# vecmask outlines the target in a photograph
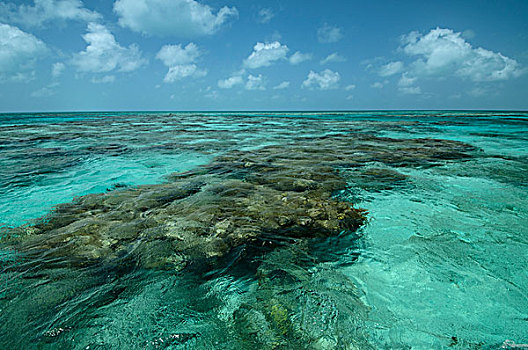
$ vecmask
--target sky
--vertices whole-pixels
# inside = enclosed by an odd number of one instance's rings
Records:
[[[125,111],[294,110],[440,109],[528,109],[528,0],[405,1],[270,0],[264,1],[232,0],[44,0],[20,1],[0,0],[0,112],[51,111]]]

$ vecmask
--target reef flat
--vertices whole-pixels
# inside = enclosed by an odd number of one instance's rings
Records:
[[[31,226],[13,229],[9,236],[17,238],[17,249],[29,256],[43,254],[59,257],[69,257],[82,264],[100,261],[110,261],[124,257],[143,267],[177,268],[190,257],[219,258],[238,246],[258,242],[263,245],[276,239],[306,238],[336,235],[344,231],[356,231],[366,220],[364,210],[352,207],[350,203],[339,200],[338,194],[347,189],[347,183],[340,173],[343,169],[361,169],[374,161],[391,167],[406,166],[429,167],[447,159],[462,159],[471,157],[474,147],[455,141],[428,139],[395,139],[375,137],[351,137],[343,134],[320,138],[307,138],[286,146],[269,146],[253,151],[236,151],[217,157],[209,164],[195,171],[171,175],[166,183],[79,197],[70,203],[60,205],[50,214]],[[382,183],[397,183],[405,177],[394,171],[367,169],[360,176],[376,176]]]
[[[190,171],[171,174],[164,183],[112,189],[107,192],[76,197],[72,202],[58,205],[52,212],[31,224],[4,230],[3,248],[16,252],[20,263],[6,268],[21,286],[32,285],[26,281],[42,280],[30,291],[24,291],[3,308],[4,317],[10,319],[11,329],[33,323],[38,332],[31,335],[39,342],[76,330],[71,321],[52,321],[54,312],[73,295],[82,295],[98,286],[109,286],[92,302],[85,301],[86,308],[97,309],[127,295],[132,287],[124,287],[122,280],[140,271],[166,271],[172,274],[205,274],[241,264],[254,264],[253,274],[259,284],[254,302],[242,304],[229,315],[235,319],[232,330],[250,348],[257,345],[263,348],[369,348],[368,341],[359,324],[365,320],[366,309],[358,295],[349,294],[350,301],[342,300],[339,308],[349,308],[346,319],[336,316],[335,327],[354,324],[356,330],[333,338],[323,337],[324,321],[317,326],[301,322],[293,316],[303,298],[325,298],[314,292],[295,297],[277,290],[308,290],[306,271],[283,268],[295,256],[305,256],[309,240],[342,235],[354,235],[367,221],[367,212],[346,199],[353,190],[350,184],[381,190],[406,185],[407,177],[396,170],[400,167],[427,168],[443,164],[447,161],[464,161],[478,156],[478,149],[463,142],[429,138],[389,138],[350,129],[346,132],[291,137],[285,142],[249,149],[230,149],[214,157],[211,162]],[[217,141],[178,144],[193,153],[219,146]],[[126,152],[126,148],[114,144],[87,151],[94,152]],[[177,344],[176,340],[196,338],[188,336],[164,337],[166,344]],[[263,255],[271,256],[262,264],[258,263]],[[148,346],[162,346],[157,340]],[[5,335],[7,328],[1,328],[0,335]],[[348,292],[356,288],[349,284]],[[31,298],[36,292],[40,298]]]

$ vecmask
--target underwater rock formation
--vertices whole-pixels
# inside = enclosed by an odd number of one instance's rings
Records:
[[[361,169],[372,162],[383,163],[387,166],[432,166],[444,160],[470,157],[471,146],[455,141],[424,139],[407,140],[375,137],[370,135],[354,136],[338,134],[324,137],[300,139],[292,144],[266,146],[254,151],[233,151],[217,157],[212,163],[192,172],[172,175],[167,183],[89,195],[77,198],[71,203],[59,205],[51,214],[37,222],[34,226],[14,229],[11,235],[17,237],[17,248],[29,258],[43,254],[49,257],[66,258],[73,265],[85,265],[101,261],[110,262],[114,260],[148,268],[181,269],[189,259],[222,257],[232,249],[245,244],[267,245],[274,241],[335,235],[345,231],[354,231],[365,222],[365,212],[334,196],[348,186],[339,169]],[[394,171],[371,168],[362,171],[360,176],[401,181],[406,177]]]
[[[256,267],[254,271],[258,282],[257,299],[239,306],[232,314],[234,333],[251,344],[270,349],[292,346],[319,349],[348,348],[369,348],[359,325],[367,310],[355,294],[345,298],[329,284],[325,285],[330,273],[325,270],[317,274],[321,287],[317,292],[309,287],[313,274],[303,271],[281,270],[282,257],[292,255],[283,247],[291,244],[302,250],[302,243],[308,239],[328,237],[355,231],[366,223],[366,211],[354,207],[339,195],[355,183],[349,177],[358,176],[360,184],[378,178],[382,188],[407,179],[392,167],[431,167],[452,159],[463,160],[473,157],[475,148],[461,142],[430,139],[394,139],[352,132],[313,137],[297,136],[287,142],[266,146],[253,150],[232,150],[224,152],[207,165],[186,173],[173,174],[162,184],[117,189],[106,193],[86,195],[56,207],[54,211],[34,224],[9,230],[3,244],[17,251],[23,263],[5,269],[17,271],[22,279],[43,280],[42,284],[37,284],[39,299],[35,299],[31,291],[26,290],[3,310],[5,317],[16,322],[11,326],[22,329],[27,322],[41,331],[39,340],[68,333],[73,322],[56,320],[53,310],[74,295],[86,295],[71,313],[76,315],[113,303],[126,289],[120,279],[127,279],[127,272],[138,270],[181,272],[205,265],[203,270],[221,268],[236,249],[246,262],[265,253],[280,255],[276,263],[267,262]],[[298,319],[327,310],[332,318]],[[210,146],[198,143],[184,147],[200,152]],[[90,289],[95,286],[106,286],[92,301]],[[17,305],[31,305],[23,310],[37,310],[31,314],[24,313]],[[118,146],[109,149],[112,153],[127,150]],[[343,329],[351,324],[358,325],[356,330]],[[333,338],[326,336],[330,331],[339,335]],[[284,288],[297,293],[283,293]],[[347,291],[354,290],[353,286],[346,286]],[[351,283],[344,280],[336,285]]]
[[[257,272],[259,288],[255,293],[254,299],[241,304],[233,314],[235,331],[245,344],[251,344],[252,348],[270,349],[372,349],[363,331],[364,323],[368,309],[359,298],[360,294],[349,279],[335,270],[332,266],[318,265],[308,269],[300,267],[297,262],[309,258],[302,249],[279,248],[271,252],[259,266]]]
[[[22,237],[20,248],[28,257],[46,252],[48,257],[63,257],[75,264],[84,265],[100,261],[120,260],[124,257],[135,264],[149,268],[181,268],[188,258],[211,258],[223,256],[233,248],[243,244],[258,244],[265,245],[277,239],[306,238],[337,234],[343,230],[356,230],[365,220],[364,212],[331,197],[334,191],[344,188],[345,184],[337,175],[328,170],[326,175],[321,168],[319,173],[305,172],[301,178],[271,174],[264,176],[249,170],[244,179],[236,179],[214,174],[186,174],[168,183],[81,197],[71,203],[58,206],[50,216],[26,230],[32,234]],[[218,164],[212,164],[212,172],[220,171]]]

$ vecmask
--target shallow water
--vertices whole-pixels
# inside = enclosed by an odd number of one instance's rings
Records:
[[[0,348],[76,349],[283,348],[340,349],[364,348],[409,349],[497,349],[509,338],[518,344],[528,343],[528,157],[528,112],[459,112],[425,112],[289,113],[131,113],[36,115],[0,115],[0,221],[3,225],[0,258],[3,268],[0,291]],[[183,268],[162,266],[147,259],[164,252],[145,244],[144,236],[124,255],[88,264],[82,262],[78,248],[70,250],[74,260],[39,241],[38,255],[19,242],[20,225],[32,243],[45,236],[31,231],[54,206],[87,194],[106,193],[108,197],[149,190],[142,185],[175,181],[169,174],[187,172],[207,186],[228,186],[239,179],[222,175],[239,161],[252,164],[265,157],[269,164],[307,175],[320,160],[307,161],[313,155],[333,168],[349,185],[333,194],[334,198],[368,210],[368,222],[357,231],[347,230],[324,236],[302,232],[291,239],[271,238],[273,245],[235,244],[212,261],[193,258]],[[195,208],[207,214],[212,202],[221,204],[221,217],[229,219],[236,206],[213,196],[186,201],[173,215]],[[475,147],[449,152],[430,141],[411,142],[416,139],[456,140]],[[259,191],[248,199],[260,202]],[[270,176],[258,169],[255,177]],[[156,210],[144,207],[147,216]],[[413,153],[428,146],[427,153]],[[310,157],[298,158],[306,150]],[[266,198],[259,204],[266,210]],[[327,157],[316,154],[319,148]]]

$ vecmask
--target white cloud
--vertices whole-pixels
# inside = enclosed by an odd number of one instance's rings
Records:
[[[288,81],[284,81],[282,82],[276,86],[272,88],[275,90],[285,89],[289,87],[290,86],[290,82]]]
[[[352,84],[348,85],[344,88],[346,91],[350,91],[356,88],[356,85]]]
[[[218,81],[218,87],[224,89],[228,89],[234,87],[235,85],[239,85],[244,83],[243,78],[239,75],[235,75],[226,79]]]
[[[345,62],[346,60],[346,58],[336,52],[335,52],[331,54],[327,56],[327,57],[320,61],[321,66],[322,65],[333,62]]]
[[[374,82],[373,84],[369,85],[373,88],[381,89],[382,88],[387,84],[388,84],[388,81],[386,80],[382,82]]]
[[[188,77],[192,77],[196,78],[201,77],[207,75],[207,70],[198,68],[195,64],[190,64],[188,65],[180,65],[174,66],[169,68],[169,70],[164,78],[164,82],[171,83],[184,78]]]
[[[281,45],[281,42],[275,41],[271,43],[263,43],[259,42],[254,46],[254,50],[247,59],[244,60],[244,66],[253,69],[269,66],[276,61],[281,60],[286,58],[287,53],[289,49],[286,45]]]
[[[274,16],[272,9],[268,8],[262,8],[258,13],[258,21],[263,24],[269,23]]]
[[[123,27],[127,27],[134,31],[152,35],[163,36],[172,36],[186,38],[215,34],[229,19],[239,16],[236,8],[231,8],[226,6],[214,13],[211,7],[200,3],[194,0],[117,0],[114,4],[114,11],[119,17],[119,24]]]
[[[34,66],[36,60],[47,53],[47,47],[43,42],[31,34],[25,32],[16,27],[0,23],[0,81],[6,79],[18,81],[25,81],[32,80],[35,74],[33,70]]]
[[[137,69],[147,63],[137,46],[133,44],[126,48],[121,46],[116,42],[115,38],[106,27],[100,24],[92,23],[88,24],[87,34],[83,35],[83,39],[89,44],[84,51],[74,54],[72,62],[79,72],[96,73],[104,73],[116,70],[119,72],[129,72]]]
[[[401,93],[406,94],[421,94],[421,88],[416,86],[412,86],[408,87],[399,87],[398,89]]]
[[[187,64],[194,63],[195,61],[201,54],[198,48],[195,44],[191,42],[183,48],[180,44],[178,45],[164,45],[157,54],[156,58],[160,59],[166,66],[171,66]]]
[[[408,73],[403,73],[400,78],[397,85],[398,85],[398,91],[404,94],[421,94],[421,88],[417,86],[415,86],[415,84],[418,79],[417,77],[412,77],[411,75],[410,77]]]
[[[265,90],[265,83],[264,78],[260,73],[258,76],[254,76],[250,74],[246,83],[245,88],[248,90]]]
[[[46,23],[51,22],[71,20],[84,21],[88,22],[97,20],[102,17],[99,13],[86,9],[80,0],[35,0],[33,6],[24,4],[17,6],[12,3],[0,3],[0,20],[22,24],[28,26],[41,26]]]
[[[390,62],[387,64],[381,67],[378,73],[380,76],[384,77],[393,75],[398,73],[402,71],[404,67],[404,66],[403,62],[399,61],[394,61],[396,62]]]
[[[312,71],[308,74],[307,79],[302,83],[302,87],[311,89],[316,88],[323,90],[333,89],[337,88],[340,80],[340,76],[338,72],[334,72],[328,69],[326,69],[319,73]]]
[[[348,100],[351,100],[355,97],[353,95],[349,95],[345,98]]]
[[[65,64],[61,62],[57,62],[53,64],[52,67],[51,73],[53,78],[57,78],[62,74],[65,69]]]
[[[164,82],[170,83],[186,77],[194,77],[196,78],[205,76],[207,74],[207,70],[199,68],[195,63],[201,53],[197,46],[193,43],[189,43],[187,46],[183,47],[180,45],[164,45],[157,54],[156,58],[162,61],[169,69],[164,79]]]
[[[416,82],[417,78],[415,77],[409,77],[407,73],[403,73],[398,83],[398,86],[401,87],[407,87],[412,85]]]
[[[11,81],[27,83],[36,79],[36,74],[35,70],[31,70],[31,71],[18,72],[14,74],[11,76],[4,76],[4,78],[8,77]]]
[[[332,43],[337,42],[342,39],[343,35],[342,30],[341,28],[335,26],[331,26],[327,24],[323,24],[325,25],[317,30],[317,35],[319,42],[324,43]]]
[[[302,53],[298,51],[292,55],[290,56],[289,61],[292,65],[296,65],[305,61],[311,60],[312,58],[312,54],[306,53]]]
[[[523,72],[518,62],[499,53],[481,48],[475,48],[463,38],[462,34],[449,29],[436,28],[424,35],[417,32],[412,32],[402,38],[402,51],[411,56],[418,56],[418,59],[414,61],[410,70],[414,75],[441,76],[452,75],[469,79],[476,82],[504,80],[520,76]]]
[[[98,77],[93,77],[91,80],[92,83],[100,84],[113,83],[115,80],[115,76],[113,75],[104,75],[106,76]]]

